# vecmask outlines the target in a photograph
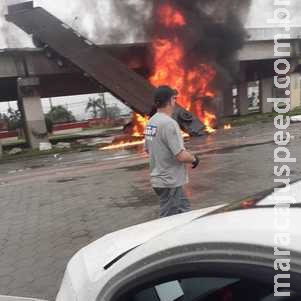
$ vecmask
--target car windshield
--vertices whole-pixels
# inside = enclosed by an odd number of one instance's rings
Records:
[[[285,296],[281,298],[274,296],[274,288],[272,286],[258,282],[245,279],[238,279],[206,277],[200,278],[188,278],[157,284],[137,292],[132,293],[130,297],[128,297],[127,301],[205,301],[238,301],[242,300],[251,301],[262,301],[285,300],[299,300],[301,295],[290,291],[290,296]]]

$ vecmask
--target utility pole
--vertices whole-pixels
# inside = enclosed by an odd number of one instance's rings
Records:
[[[53,105],[52,98],[49,98],[49,103],[51,111],[53,109]]]
[[[102,93],[100,94],[103,100],[103,104],[105,116],[105,118],[108,118],[108,112],[107,105],[105,97],[105,93]]]

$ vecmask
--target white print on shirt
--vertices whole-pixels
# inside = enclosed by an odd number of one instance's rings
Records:
[[[155,137],[157,134],[157,126],[149,125],[148,125],[145,130],[145,136],[147,140],[152,140],[154,136]]]

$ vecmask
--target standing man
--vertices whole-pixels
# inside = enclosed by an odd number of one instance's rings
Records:
[[[199,159],[186,150],[184,146],[184,142],[182,136],[178,123],[172,117],[176,105],[177,91],[167,86],[161,86],[155,90],[155,105],[157,112],[149,121],[146,127],[145,134],[145,148],[149,155],[150,159],[150,163],[151,183],[154,190],[160,199],[160,217],[164,217],[181,213],[186,212],[191,210],[189,201],[182,187],[188,183],[188,173],[186,164],[192,164],[192,168],[196,168],[199,163]]]

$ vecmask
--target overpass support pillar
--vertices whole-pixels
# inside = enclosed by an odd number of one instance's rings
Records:
[[[269,113],[273,112],[273,108],[274,104],[271,102],[267,102],[268,98],[272,98],[273,97],[274,79],[272,78],[265,78],[260,80],[260,103],[261,113]]]
[[[249,109],[248,111],[249,106],[248,95],[248,82],[246,81],[244,82],[240,82],[238,85],[238,101],[239,115],[243,116],[244,115],[248,115],[249,113]]]
[[[24,124],[26,139],[32,149],[36,149],[39,148],[41,142],[49,142],[45,119],[42,107],[40,96],[38,90],[39,83],[39,79],[34,77],[29,78],[19,78],[17,82],[18,87],[19,101],[18,99],[19,108],[21,112]]]
[[[297,107],[301,106],[301,74],[299,73],[294,73],[290,74],[290,76],[291,80],[290,89],[291,95],[290,93],[291,101],[291,110],[295,109]]]

